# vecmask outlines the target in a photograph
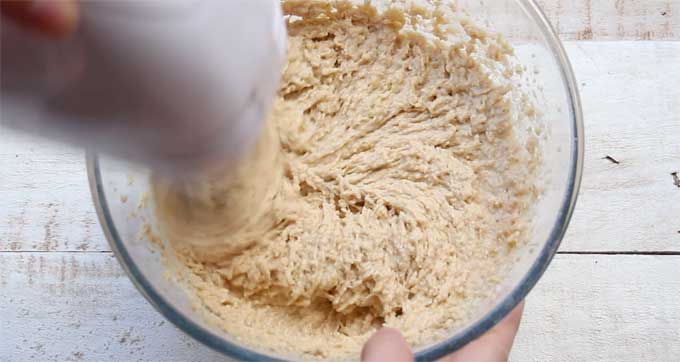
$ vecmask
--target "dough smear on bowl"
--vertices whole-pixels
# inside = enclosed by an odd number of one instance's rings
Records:
[[[413,346],[434,341],[452,328],[464,324],[485,297],[489,295],[514,259],[513,251],[527,242],[532,207],[537,197],[536,177],[540,156],[535,135],[522,135],[520,124],[537,117],[531,102],[518,86],[522,72],[507,41],[477,25],[453,7],[390,6],[379,9],[371,5],[336,2],[290,0],[283,2],[289,29],[289,53],[280,91],[261,142],[240,168],[227,174],[211,173],[186,182],[154,181],[154,196],[162,233],[188,272],[188,282],[209,319],[245,344],[288,355],[335,357],[357,354],[365,340],[382,324],[399,329]]]

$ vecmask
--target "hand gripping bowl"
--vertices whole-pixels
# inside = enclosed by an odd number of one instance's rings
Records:
[[[575,80],[569,63],[559,40],[534,0],[463,0],[457,2],[475,20],[504,35],[513,46],[521,63],[534,71],[533,77],[547,102],[542,108],[547,136],[543,146],[543,173],[541,177],[543,192],[535,207],[534,225],[531,237],[516,263],[501,282],[494,295],[480,305],[468,323],[450,332],[447,337],[430,345],[416,347],[415,354],[417,360],[435,360],[461,347],[484,333],[505,317],[529,292],[546,269],[556,251],[565,232],[576,201],[581,175],[583,155],[583,130],[581,109]],[[151,242],[147,227],[154,222],[153,205],[146,200],[150,189],[148,172],[123,162],[93,154],[87,154],[88,175],[94,203],[106,236],[121,264],[142,294],[169,320],[189,335],[227,356],[240,360],[268,360],[285,358],[240,344],[232,336],[206,322],[202,315],[192,309],[192,302],[188,293],[166,277],[166,268],[160,253]]]

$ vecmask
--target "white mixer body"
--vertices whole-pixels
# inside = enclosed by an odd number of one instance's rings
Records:
[[[16,28],[6,20],[2,26],[0,123],[5,126],[43,133],[147,164],[159,169],[174,172],[217,159],[235,160],[257,139],[278,87],[282,67],[285,61],[286,31],[279,0],[193,0],[103,1],[81,1],[81,19],[76,33],[64,41],[47,40]]]

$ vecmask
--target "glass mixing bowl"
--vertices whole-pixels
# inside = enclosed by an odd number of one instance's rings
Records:
[[[542,107],[548,137],[543,146],[544,172],[540,179],[545,189],[536,206],[533,232],[528,246],[523,249],[512,269],[500,283],[493,296],[479,305],[478,310],[469,323],[451,331],[448,337],[433,344],[419,347],[415,350],[416,360],[434,360],[456,350],[484,333],[505,317],[529,292],[546,269],[558,247],[567,227],[576,199],[581,177],[583,153],[583,130],[581,109],[575,80],[569,62],[557,36],[534,0],[459,0],[458,4],[469,12],[472,18],[494,30],[503,33],[513,45],[521,62],[533,71],[536,85],[546,100]],[[95,205],[105,234],[121,264],[142,294],[170,321],[194,338],[230,357],[240,360],[267,360],[287,358],[291,356],[275,356],[239,343],[224,331],[206,322],[202,315],[192,309],[192,299],[183,288],[166,276],[166,270],[157,245],[149,240],[148,224],[153,225],[154,216],[152,200],[147,200],[150,188],[148,171],[123,162],[89,153],[87,157],[88,176]]]

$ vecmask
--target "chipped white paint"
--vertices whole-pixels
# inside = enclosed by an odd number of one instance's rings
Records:
[[[578,255],[558,255],[527,301],[524,315],[511,360],[520,361],[676,361],[680,355],[680,307],[680,279],[676,276],[680,268],[680,256]]]
[[[16,251],[21,250],[45,251],[110,250],[102,235],[90,197],[82,151],[4,129],[0,127],[0,230],[0,250]]]
[[[568,251],[680,251],[680,189],[674,185],[671,173],[680,169],[680,42],[574,42],[567,46],[580,88],[585,120],[586,148],[583,181],[580,195],[570,228],[561,250]],[[606,160],[606,156],[612,156],[619,164]]]
[[[2,337],[0,341],[0,360],[10,362],[49,361],[178,361],[225,361],[224,357],[201,345],[184,334],[169,323],[148,304],[133,286],[110,253],[75,252],[71,253],[58,252],[0,253],[0,323],[2,327]]]
[[[680,1],[675,0],[538,0],[547,16],[563,40],[680,40]]]
[[[103,237],[89,197],[82,152],[0,129],[0,324],[3,329],[0,346],[3,361],[221,361],[225,359],[177,331],[149,306],[120,269]],[[566,44],[581,88],[585,117],[587,151],[581,197],[561,251],[680,251],[680,189],[674,185],[670,172],[680,171],[680,87],[680,42],[573,42]],[[680,355],[680,313],[678,271],[680,267],[680,256],[573,255],[561,254],[530,297],[512,360],[519,361],[615,360],[619,361],[670,360]],[[680,39],[680,1],[586,0],[542,0],[550,17],[566,39]],[[612,156],[619,165],[602,158]]]

